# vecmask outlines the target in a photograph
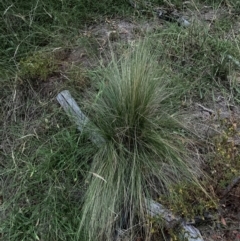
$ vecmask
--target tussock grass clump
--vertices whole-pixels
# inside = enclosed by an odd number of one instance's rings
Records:
[[[88,186],[82,211],[82,220],[79,230],[84,230],[89,240],[112,240],[118,229],[126,229],[132,240],[141,232],[146,238],[150,235],[145,200],[150,197],[155,198],[167,193],[170,186],[179,181],[183,180],[197,184],[195,176],[197,167],[193,170],[193,163],[189,161],[184,145],[188,142],[186,135],[183,139],[180,135],[185,128],[178,119],[177,108],[177,99],[175,95],[178,89],[176,85],[167,79],[148,45],[144,42],[137,45],[134,49],[129,51],[118,60],[112,53],[112,60],[107,68],[103,67],[99,73],[99,77],[102,81],[102,86],[90,109],[94,116],[90,118],[97,126],[100,134],[106,141],[93,156],[92,164],[87,180]]]

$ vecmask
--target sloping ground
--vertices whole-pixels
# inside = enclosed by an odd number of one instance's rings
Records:
[[[0,162],[4,169],[9,164],[3,159],[11,154],[14,161],[14,149],[19,149],[23,154],[28,143],[23,140],[31,135],[38,139],[43,137],[47,133],[56,131],[69,125],[55,99],[57,92],[68,87],[76,96],[81,93],[79,98],[87,98],[87,88],[98,88],[90,82],[86,69],[95,69],[98,65],[98,60],[102,59],[105,65],[109,60],[109,49],[113,48],[121,54],[125,54],[124,49],[135,45],[138,39],[151,33],[159,32],[170,27],[167,21],[157,18],[150,18],[141,22],[131,20],[113,19],[108,19],[104,22],[96,24],[80,31],[74,47],[54,49],[52,52],[57,65],[44,81],[39,76],[32,78],[28,84],[24,83],[24,77],[19,77],[16,89],[6,89],[6,95],[1,98],[5,114],[1,121],[3,128],[3,135],[0,146],[4,155],[0,156]],[[183,102],[183,110],[188,111],[186,121],[194,128],[199,138],[199,148],[196,153],[204,163],[204,167],[213,180],[209,188],[220,201],[219,208],[213,212],[213,218],[206,221],[202,220],[195,225],[201,230],[205,241],[235,241],[240,240],[240,186],[238,182],[231,186],[233,179],[239,177],[239,169],[240,123],[240,110],[239,103],[234,98],[234,94],[221,92],[217,89],[211,93],[215,98],[202,98],[198,96],[189,94]],[[226,16],[227,11],[220,9],[216,11],[204,8],[197,13],[184,13],[189,22],[193,23],[193,16],[199,15],[195,21],[204,21],[203,25],[208,27],[213,31],[216,26],[215,21]],[[24,128],[20,132],[16,141],[7,127],[10,121],[24,124]],[[0,215],[3,220],[7,215],[7,201],[11,194],[0,194]],[[227,77],[230,83],[234,76],[240,74],[237,69]],[[81,187],[77,186],[72,192],[78,200],[77,190]],[[230,30],[226,35],[231,38],[236,34],[237,28],[233,35]],[[1,185],[7,185],[9,180],[2,180]],[[43,109],[46,111],[44,120],[41,113]],[[222,196],[227,188],[229,188],[229,192]],[[63,123],[59,120],[59,116],[63,119]],[[22,206],[27,205],[24,200]],[[231,160],[227,161],[229,155]],[[34,175],[29,172],[29,176]],[[225,176],[226,172],[230,175]]]
[[[233,127],[236,129],[228,136],[224,143],[231,143],[235,151],[235,157],[239,160],[239,154],[238,150],[240,145],[240,108],[238,104],[234,103],[234,100],[226,94],[219,93],[217,89],[214,95],[214,100],[212,99],[205,101],[191,99],[188,105],[188,111],[190,114],[186,120],[195,130],[199,137],[199,155],[203,156],[212,154],[215,155],[215,147],[212,141],[214,138],[220,140],[226,133],[228,128]],[[230,186],[224,187],[219,186],[217,182],[221,179],[224,173],[215,178],[215,172],[221,172],[221,169],[206,166],[207,173],[213,177],[212,190],[216,196],[220,201],[219,209],[214,212],[214,218],[197,222],[196,225],[201,231],[205,241],[222,240],[235,241],[240,240],[240,210],[239,206],[240,200],[240,187],[239,182],[234,185],[226,195],[222,196],[227,187],[231,186],[232,180],[225,184]],[[142,23],[118,19],[108,19],[106,22],[91,26],[82,32],[82,34],[96,40],[96,44],[99,51],[99,55],[107,61],[107,53],[110,45],[112,49],[124,43],[131,47],[140,38],[148,33],[152,33],[167,28],[166,23],[162,20],[157,18],[154,20],[151,19],[140,22]],[[204,26],[214,27],[214,21],[218,20],[227,16],[227,12],[221,8],[216,11],[206,7],[198,13],[197,21],[203,21]],[[66,64],[74,64],[83,66],[87,68],[96,64],[90,61],[86,54],[81,47],[70,51],[66,59]],[[188,21],[194,21],[192,16],[188,16]],[[229,81],[233,77],[229,75]],[[236,171],[236,175],[240,172]],[[227,164],[231,168],[230,164]]]

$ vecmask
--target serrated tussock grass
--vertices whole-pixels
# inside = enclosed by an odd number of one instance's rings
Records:
[[[106,140],[93,155],[92,163],[86,183],[88,183],[82,210],[82,219],[79,231],[84,231],[88,240],[111,240],[118,235],[120,229],[127,230],[128,240],[133,240],[139,235],[144,236],[148,241],[150,233],[150,225],[148,225],[148,215],[145,200],[149,198],[156,198],[164,193],[168,193],[169,186],[180,181],[185,180],[197,185],[196,177],[197,167],[189,158],[185,147],[188,141],[187,130],[181,122],[177,110],[179,106],[175,105],[178,101],[177,93],[179,88],[176,83],[172,83],[166,76],[149,46],[146,40],[144,42],[136,44],[135,48],[131,49],[119,59],[112,52],[112,59],[109,65],[98,72],[98,76],[101,81],[101,87],[97,96],[93,94],[94,100],[90,108],[92,115],[91,119],[98,128],[98,133]],[[183,139],[180,134],[185,130],[186,135]]]

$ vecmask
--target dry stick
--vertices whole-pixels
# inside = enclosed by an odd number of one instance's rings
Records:
[[[68,90],[64,90],[57,95],[57,99],[60,104],[71,119],[73,119],[78,127],[78,129],[81,133],[89,121],[89,120],[84,114],[79,107],[76,102],[72,97],[69,91]],[[93,143],[99,147],[104,143],[105,143],[105,140],[100,135],[95,132],[91,132],[93,133],[90,133],[90,139]]]
[[[160,216],[164,221],[166,228],[172,229],[178,225],[182,228],[183,232],[183,240],[194,241],[203,241],[203,239],[198,229],[191,225],[186,224],[182,221],[180,217],[174,215],[171,211],[167,209],[162,205],[161,204],[150,199],[146,200],[145,199],[146,207],[147,211],[150,216],[155,217]]]
[[[211,109],[207,108],[202,105],[197,103],[196,105],[203,109],[203,110],[212,114],[215,112]]]
[[[193,241],[204,241],[198,229],[190,225],[188,225],[181,221],[181,217],[174,216],[174,214],[159,203],[154,201],[150,199],[145,200],[147,214],[153,217],[160,216],[164,221],[165,227],[171,229],[177,224],[181,226],[184,232],[183,236],[184,240]],[[70,118],[73,118],[78,127],[81,132],[85,127],[89,120],[83,113],[80,109],[76,102],[72,97],[68,90],[64,90],[57,95],[57,99],[58,101]],[[97,132],[91,132],[90,137],[91,141],[99,147],[106,142],[104,138],[100,136]],[[119,236],[125,231],[118,230]]]

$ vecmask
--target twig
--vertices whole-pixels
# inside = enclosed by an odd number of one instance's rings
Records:
[[[211,109],[207,108],[202,105],[197,103],[196,105],[203,109],[203,110],[212,114],[215,112]]]

